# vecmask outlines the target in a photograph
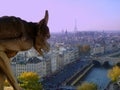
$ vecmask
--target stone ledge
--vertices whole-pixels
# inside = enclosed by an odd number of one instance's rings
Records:
[[[4,87],[4,90],[13,90],[13,88],[11,87]]]

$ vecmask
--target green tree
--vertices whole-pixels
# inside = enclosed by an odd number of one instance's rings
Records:
[[[78,89],[76,90],[97,90],[97,85],[93,83],[86,83],[88,82],[84,83],[76,88]]]
[[[38,82],[40,78],[38,74],[33,72],[25,72],[21,74],[18,78],[19,81],[23,83],[20,84],[20,86],[26,90],[42,90],[42,85]]]
[[[120,67],[116,66],[114,67],[110,70],[108,72],[108,77],[112,79],[111,80],[114,82],[117,81],[117,80],[120,75]]]

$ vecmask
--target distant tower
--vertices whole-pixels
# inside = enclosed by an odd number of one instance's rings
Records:
[[[67,37],[68,33],[67,29],[66,28],[65,34]]]
[[[74,29],[74,33],[77,33],[78,30],[77,25],[77,20],[75,18],[75,24]]]
[[[65,35],[65,39],[68,40],[68,32],[66,28]]]
[[[78,32],[77,24],[77,20],[75,18],[75,22],[73,23],[75,23],[74,30],[74,38],[77,39],[78,35],[77,30]]]

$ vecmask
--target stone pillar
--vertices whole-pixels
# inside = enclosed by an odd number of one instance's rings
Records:
[[[5,77],[2,71],[0,69],[0,90],[4,90],[4,85]]]
[[[0,84],[1,82],[0,86],[1,84],[1,89],[0,90],[4,90],[2,89],[4,86],[4,82],[6,76],[7,79],[14,89],[15,90],[22,90],[22,88],[20,88],[13,74],[10,64],[10,60],[4,52],[0,52]],[[3,72],[5,73],[2,73]],[[5,76],[5,77],[4,78],[4,76]],[[3,86],[2,87],[2,85],[3,85]]]

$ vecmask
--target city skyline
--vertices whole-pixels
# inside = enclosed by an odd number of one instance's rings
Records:
[[[42,1],[36,0],[37,1],[30,0],[32,1],[24,0],[17,1],[15,0],[10,1],[6,0],[2,0],[0,4],[0,17],[5,15],[10,16],[16,16],[21,18],[27,21],[38,22],[44,17],[44,13],[46,9],[47,10],[49,11],[49,21],[48,25],[50,29],[51,32],[60,32],[63,30],[74,31],[75,23],[76,23],[77,28],[79,31],[90,30],[100,30],[104,31],[109,30],[120,30],[120,8],[120,1],[118,0],[78,0],[65,0],[67,1],[61,0],[57,0],[59,1],[53,0],[50,1],[46,0]]]

